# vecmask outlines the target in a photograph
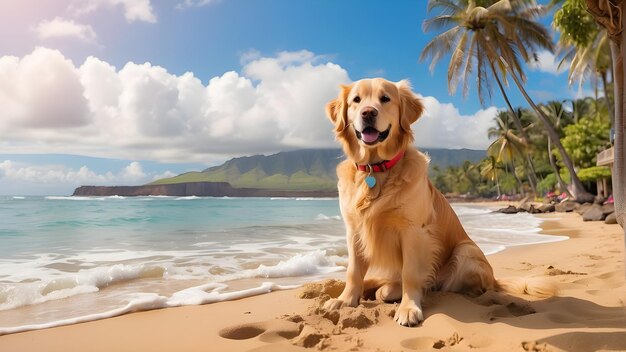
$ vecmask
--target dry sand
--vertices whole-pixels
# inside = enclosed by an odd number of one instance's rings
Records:
[[[304,299],[296,296],[318,296],[321,290],[330,295],[338,294],[343,282],[329,281],[298,290],[282,291],[240,300],[207,305],[141,312],[89,323],[9,335],[0,337],[0,351],[302,351],[322,350],[327,351],[401,351],[424,350],[481,351],[626,351],[626,292],[624,266],[624,242],[622,230],[618,225],[583,222],[578,214],[545,214],[544,233],[571,236],[569,241],[513,248],[488,257],[498,277],[549,277],[560,286],[559,296],[539,301],[527,296],[515,297],[491,292],[477,298],[448,293],[430,293],[424,303],[426,320],[421,327],[409,328],[398,326],[392,319],[395,305],[366,300],[361,306],[328,313],[319,309],[322,297]]]

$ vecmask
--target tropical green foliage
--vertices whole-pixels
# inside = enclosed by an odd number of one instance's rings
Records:
[[[571,157],[575,165],[580,168],[587,168],[595,165],[596,155],[601,151],[605,149],[609,143],[609,127],[608,122],[604,122],[591,118],[584,118],[574,124],[564,127],[564,132],[565,136],[562,140],[563,145]]]
[[[554,26],[563,34],[561,39],[578,46],[588,46],[593,36],[598,30],[598,26],[595,21],[586,10],[584,0],[569,0],[563,2],[562,7],[555,12],[554,17]]]
[[[445,169],[435,169],[433,175],[434,184],[443,192],[488,197],[495,197],[505,194],[522,194],[531,192],[530,180],[531,170],[528,166],[528,160],[532,160],[534,173],[537,178],[536,195],[543,195],[554,190],[558,193],[565,191],[558,183],[557,175],[567,183],[572,182],[568,169],[564,167],[559,153],[553,150],[552,155],[555,159],[555,170],[551,166],[547,151],[548,138],[534,111],[516,107],[515,111],[530,142],[526,145],[513,125],[511,114],[506,111],[499,111],[494,118],[494,122],[488,133],[493,140],[484,159],[475,163],[467,163],[462,166]],[[553,124],[563,143],[576,165],[578,178],[592,191],[595,186],[595,182],[598,178],[610,176],[610,170],[605,167],[594,167],[596,154],[608,146],[608,118],[606,109],[597,109],[597,101],[589,98],[565,102],[552,101],[539,105]]]
[[[595,181],[602,178],[607,178],[611,177],[611,171],[609,167],[603,166],[594,166],[585,169],[581,169],[578,173],[579,178],[584,182],[588,182]]]
[[[551,173],[547,175],[538,183],[537,189],[540,194],[546,194],[556,189],[557,183],[556,175],[552,173]]]
[[[546,13],[546,8],[531,0],[498,0],[477,2],[472,0],[428,0],[428,11],[438,10],[440,12],[424,22],[424,32],[432,29],[440,31],[423,49],[420,60],[431,58],[431,69],[444,57],[450,57],[448,68],[448,86],[451,93],[455,92],[457,84],[462,82],[464,96],[469,91],[469,82],[476,82],[478,98],[484,104],[486,96],[491,96],[491,78],[495,81],[508,106],[509,112],[521,136],[520,140],[524,145],[528,145],[528,138],[509,101],[504,85],[510,77],[522,95],[535,113],[548,136],[548,155],[552,146],[557,150],[564,166],[570,171],[572,195],[576,200],[585,201],[592,198],[576,175],[574,165],[562,144],[555,127],[546,114],[532,99],[524,87],[525,76],[522,64],[536,61],[539,50],[553,51],[554,47],[550,33],[539,21],[539,17]],[[533,192],[536,192],[536,173],[532,159],[528,158],[520,164],[519,173],[529,175],[528,180]],[[510,154],[513,150],[512,134],[505,131],[499,143],[500,149],[497,158],[502,159],[504,153]],[[522,190],[522,182],[515,170],[513,173]],[[550,164],[554,172],[558,174],[554,161],[550,158]],[[561,188],[566,188],[560,179]]]

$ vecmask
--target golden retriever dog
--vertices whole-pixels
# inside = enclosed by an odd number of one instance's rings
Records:
[[[361,80],[349,85],[341,86],[339,96],[326,105],[326,112],[334,127],[336,139],[341,143],[347,159],[337,166],[340,207],[345,222],[349,261],[345,288],[339,297],[326,302],[324,308],[330,310],[346,306],[356,307],[365,293],[374,292],[376,298],[385,302],[401,301],[393,319],[403,326],[416,326],[424,320],[421,304],[422,296],[429,290],[439,290],[479,295],[488,290],[502,290],[519,293],[533,293],[538,296],[550,296],[554,290],[546,283],[526,280],[496,281],[491,267],[482,251],[467,235],[454,211],[441,193],[435,189],[427,177],[429,158],[415,148],[411,125],[422,115],[424,107],[406,80],[395,83],[379,78]]]

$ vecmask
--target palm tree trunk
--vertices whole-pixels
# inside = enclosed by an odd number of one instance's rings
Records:
[[[497,191],[498,199],[502,198],[501,197],[501,191],[499,183],[499,181],[497,173],[497,168],[495,171],[495,179]]]
[[[576,174],[573,164],[569,156],[560,142],[559,136],[547,117],[542,110],[538,108],[534,102],[527,93],[516,74],[511,70],[509,65],[503,57],[499,57],[513,79],[521,93],[537,114],[544,125],[549,137],[555,145],[561,156],[564,164],[570,173],[571,177],[572,192],[575,199],[580,202],[593,201],[594,196],[587,192]]]
[[[522,125],[520,120],[510,102],[499,77],[492,61],[489,61],[491,70],[496,80],[497,84],[506,103],[516,128],[518,130],[523,141],[526,146],[530,145],[529,141],[529,137]],[[526,157],[528,164],[523,166],[527,169],[528,180],[532,190],[533,195],[537,195],[536,185],[538,181],[537,180],[536,174],[532,160],[527,152]]]
[[[615,212],[617,220],[624,230],[626,237],[626,213],[626,163],[624,158],[626,152],[625,147],[624,134],[626,126],[625,121],[625,108],[624,103],[626,100],[624,88],[624,83],[626,79],[624,75],[626,71],[623,66],[623,59],[626,58],[626,32],[624,28],[626,24],[622,17],[621,48],[611,40],[610,43],[611,54],[614,67],[613,69],[614,79],[615,101],[615,123],[614,160],[612,180],[614,201],[615,201]],[[621,5],[623,15],[626,8],[626,2]]]
[[[548,157],[552,168],[558,183],[561,192],[565,192],[568,197],[569,198],[573,197],[572,196],[567,188],[566,184],[564,182],[561,177],[553,155],[552,156],[551,140],[548,136]]]
[[[614,106],[612,106],[609,97],[608,93],[607,72],[605,71],[600,73],[600,75],[602,80],[604,95],[604,100],[606,104],[610,119],[610,125],[611,129],[615,129],[615,119]],[[610,136],[610,140],[612,140],[613,136]]]
[[[526,153],[526,160],[528,164],[528,175],[529,181],[532,191],[537,196],[537,192],[536,185],[538,182],[535,169],[534,166],[530,153]]]
[[[520,178],[517,174],[515,169],[515,165],[513,162],[511,163],[512,171],[513,175],[517,182],[518,186],[518,191],[517,193],[523,196],[525,196],[523,188],[523,184]]]

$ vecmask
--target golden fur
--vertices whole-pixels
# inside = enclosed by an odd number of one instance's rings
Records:
[[[401,301],[394,318],[400,325],[415,326],[424,320],[421,303],[425,290],[435,289],[479,295],[488,290],[502,289],[521,293],[528,291],[549,295],[554,291],[547,285],[537,284],[529,291],[522,280],[510,280],[507,285],[500,285],[494,277],[493,270],[482,252],[466,233],[456,215],[445,198],[430,182],[427,176],[429,159],[413,146],[414,138],[410,127],[421,115],[424,108],[419,98],[414,95],[407,81],[391,82],[378,78],[362,80],[340,88],[339,96],[326,105],[327,114],[334,126],[337,140],[341,143],[347,159],[337,166],[340,207],[345,222],[349,258],[346,286],[341,295],[325,304],[325,309],[337,309],[344,305],[356,306],[364,294],[372,293],[379,299],[386,301]],[[375,172],[376,184],[371,190],[365,183],[367,172],[357,170],[355,164],[372,164],[391,159],[401,151],[405,151],[404,157],[392,168],[384,172]],[[389,133],[386,139],[368,145],[356,135],[368,126],[382,132],[388,128]],[[366,110],[376,110],[377,116],[366,119]]]

